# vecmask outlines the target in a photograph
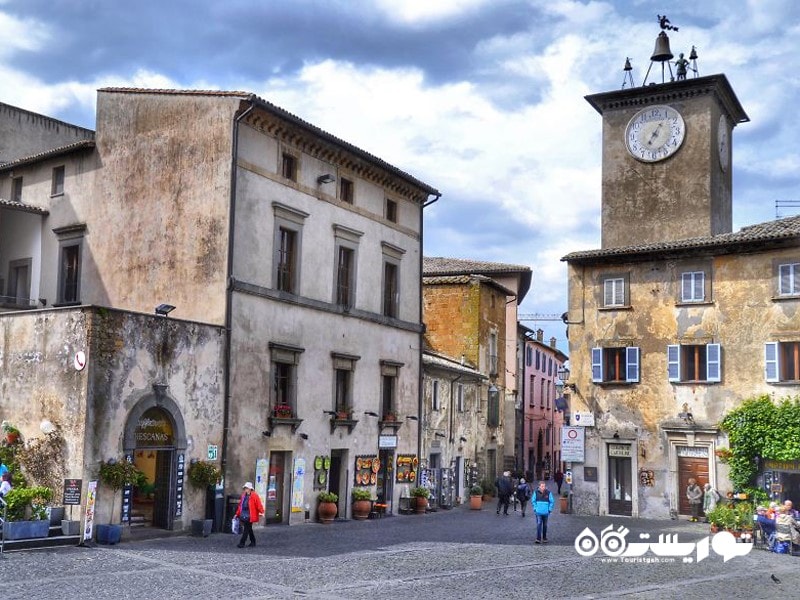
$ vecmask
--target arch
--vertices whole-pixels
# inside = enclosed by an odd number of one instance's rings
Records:
[[[166,394],[166,386],[154,384],[154,392],[146,395],[139,400],[130,411],[126,422],[123,443],[123,450],[125,454],[131,453],[137,448],[135,431],[141,417],[148,409],[156,407],[161,409],[171,418],[174,438],[174,448],[179,452],[187,450],[187,439],[185,425],[180,408],[176,402]]]

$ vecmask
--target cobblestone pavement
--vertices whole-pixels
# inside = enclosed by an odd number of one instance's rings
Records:
[[[535,519],[520,514],[496,515],[493,504],[480,511],[470,511],[466,506],[424,515],[399,516],[373,520],[256,528],[258,546],[238,550],[236,537],[225,533],[199,538],[181,535],[156,539],[124,540],[119,546],[77,547],[10,553],[0,562],[0,593],[5,600],[39,598],[220,598],[421,599],[614,598],[681,599],[689,597],[732,598],[800,597],[800,558],[757,550],[725,561],[712,548],[707,558],[697,562],[696,543],[709,536],[708,526],[680,521],[658,521],[552,514],[548,545],[534,545]],[[691,563],[679,558],[660,557],[667,562],[623,562],[600,551],[589,557],[579,555],[574,541],[587,527],[597,535],[610,524],[629,529],[624,541],[635,544],[648,534],[652,543],[661,535],[677,535],[679,543],[692,543]],[[650,561],[660,559],[650,550],[642,559]]]

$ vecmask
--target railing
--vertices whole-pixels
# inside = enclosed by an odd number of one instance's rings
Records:
[[[4,547],[6,531],[4,526],[7,521],[7,504],[4,498],[0,497],[0,507],[2,510],[2,516],[0,519],[0,559],[4,558]]]

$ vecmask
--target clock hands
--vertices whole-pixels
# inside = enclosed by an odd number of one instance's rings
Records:
[[[653,142],[658,138],[660,130],[664,123],[664,121],[661,121],[651,134],[649,140],[646,142],[648,146],[652,146]]]

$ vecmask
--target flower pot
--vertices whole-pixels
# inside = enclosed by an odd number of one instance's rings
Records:
[[[64,509],[63,505],[58,507],[48,507],[46,510],[49,516],[49,521],[51,526],[55,526],[59,525],[64,518]]]
[[[17,443],[19,437],[19,433],[16,432],[6,433],[6,440],[9,445],[11,445]]]
[[[482,500],[482,496],[470,496],[470,510],[481,510],[483,501]]]
[[[566,514],[568,511],[568,497],[563,496],[559,498],[559,502],[560,512]]]
[[[424,514],[428,506],[428,498],[421,496],[417,496],[419,497],[415,497],[414,503],[414,507],[415,513],[420,514]]]
[[[27,521],[11,521],[4,524],[6,540],[15,540],[37,538],[47,538],[49,534],[50,521],[46,519],[41,520]]]
[[[121,539],[122,531],[122,526],[114,524],[98,524],[96,527],[96,538],[98,543],[112,545],[119,543]]]
[[[355,500],[352,504],[352,518],[356,520],[366,520],[371,512],[372,504],[369,500]]]
[[[318,513],[319,521],[324,524],[328,524],[332,523],[338,511],[336,503],[330,502],[319,502]]]

